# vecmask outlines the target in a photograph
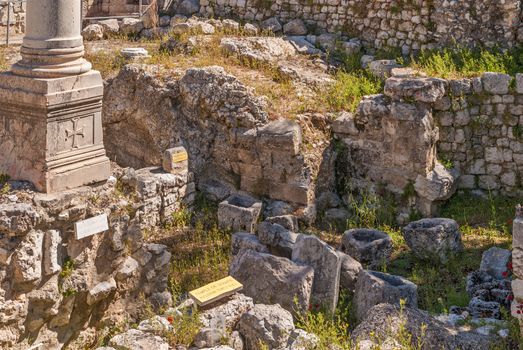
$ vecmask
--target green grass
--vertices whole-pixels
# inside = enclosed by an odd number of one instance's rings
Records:
[[[449,48],[441,50],[422,51],[418,57],[410,58],[410,65],[429,74],[427,75],[445,78],[475,77],[485,72],[496,72],[514,75],[523,69],[523,47],[517,47],[509,50],[489,49]]]

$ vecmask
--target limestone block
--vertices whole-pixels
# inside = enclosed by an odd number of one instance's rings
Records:
[[[405,300],[407,308],[417,308],[418,301],[417,286],[408,280],[402,277],[374,271],[361,270],[356,286],[354,303],[356,310],[357,319],[361,321],[365,317],[367,313],[373,306],[384,303],[399,305],[401,299]]]
[[[106,298],[114,291],[117,289],[116,282],[113,278],[108,279],[110,280],[99,283],[94,287],[90,289],[87,295],[87,304],[90,305],[97,303]]]
[[[446,89],[446,81],[441,79],[433,78],[408,78],[402,79],[393,77],[386,80],[384,91],[385,94],[395,100],[408,98],[412,98],[416,101],[420,102],[433,103],[435,102],[444,96]]]
[[[392,70],[392,69],[402,67],[395,61],[397,60],[378,60],[370,62],[368,68],[373,75],[382,79],[386,79],[386,78],[391,76]]]
[[[231,240],[231,255],[234,256],[238,254],[241,250],[250,249],[258,252],[267,253],[269,252],[269,249],[263,244],[259,241],[257,236],[251,233],[238,232],[233,234]]]
[[[341,262],[341,258],[333,248],[313,235],[308,235],[300,234],[297,239],[292,252],[292,261],[296,263],[308,265],[314,267],[314,280],[311,301],[319,304],[334,312],[338,301],[340,280]]]
[[[508,265],[511,260],[511,253],[509,250],[496,247],[492,247],[483,253],[480,267],[480,271],[484,271],[493,277],[497,279],[501,279],[505,278],[508,270]]]
[[[42,276],[43,243],[44,237],[44,232],[39,230],[32,230],[25,236],[16,249],[12,257],[13,281],[16,284],[21,284],[29,282],[37,282]]]
[[[148,350],[152,349],[163,350],[169,350],[169,346],[168,343],[158,336],[153,335],[136,329],[131,329],[126,332],[115,336],[111,338],[108,345],[113,347],[117,349],[134,350]]]
[[[388,234],[382,231],[371,229],[352,229],[345,232],[342,238],[341,250],[367,267],[377,269],[387,263],[392,252],[392,240]]]
[[[186,149],[182,146],[171,148],[166,150],[163,155],[163,167],[164,171],[169,172],[174,174],[186,171],[188,170],[188,155]]]
[[[266,20],[261,23],[261,28],[265,30],[269,30],[275,33],[282,31],[283,28],[278,19],[274,17],[272,17]]]
[[[402,233],[409,247],[418,258],[430,260],[435,259],[445,263],[452,255],[462,251],[463,247],[461,239],[461,235],[457,222],[451,219],[439,218],[429,218],[412,222],[402,229]]]
[[[122,281],[131,277],[136,274],[139,268],[139,264],[136,260],[129,256],[124,261],[118,270],[115,277],[117,281]]]
[[[144,24],[142,20],[134,18],[123,18],[119,25],[119,29],[122,34],[127,35],[138,35],[144,28]]]
[[[282,226],[276,223],[272,223],[268,221],[264,221],[257,226],[257,234],[261,243],[268,245],[272,254],[290,259],[292,257],[292,253],[298,234],[291,232]]]
[[[26,233],[37,225],[40,221],[41,217],[32,205],[24,203],[8,203],[0,205],[0,232],[4,232],[10,235],[20,235]]]
[[[246,350],[255,350],[260,349],[260,344],[262,344],[270,349],[283,349],[287,345],[290,335],[295,328],[292,315],[289,311],[283,309],[278,305],[268,305],[260,304],[254,306],[252,309],[242,315],[238,324],[238,330],[245,340]]]
[[[285,35],[291,35],[289,36],[296,35],[306,35],[308,31],[305,25],[301,19],[295,19],[286,23],[283,27],[283,31]]]
[[[341,260],[340,285],[343,288],[351,292],[354,292],[359,274],[361,270],[363,270],[362,264],[360,263],[349,255],[342,252],[337,252],[340,256]]]
[[[60,251],[62,239],[59,231],[55,230],[49,230],[45,232],[44,244],[43,257],[43,266],[45,275],[51,275],[57,273],[62,270],[60,263]]]
[[[218,209],[218,214],[219,226],[223,229],[231,229],[234,231],[244,231],[253,233],[255,229],[255,225],[261,212],[262,206],[261,202],[247,195],[235,194],[219,204]]]
[[[104,37],[104,30],[102,26],[98,24],[93,24],[86,26],[82,31],[82,36],[84,40],[89,41],[102,40]]]
[[[516,92],[519,94],[523,94],[523,73],[517,73],[516,76]]]
[[[418,175],[415,182],[414,187],[418,195],[430,201],[440,201],[448,199],[454,194],[457,187],[457,181],[459,174],[457,170],[453,169],[449,170],[444,167],[441,163],[437,161],[432,171],[428,173],[426,177]]]
[[[199,314],[199,318],[203,326],[209,328],[221,328],[234,329],[236,326],[242,314],[246,312],[254,307],[254,303],[252,298],[240,293],[235,293],[225,302],[221,301],[211,305],[204,310]]]
[[[101,25],[103,29],[105,37],[109,37],[109,36],[117,34],[119,31],[120,27],[117,19],[108,19],[106,20],[102,20],[97,22],[97,24]]]
[[[486,72],[481,77],[483,85],[485,92],[497,95],[501,95],[509,93],[509,86],[512,79],[510,75],[498,73]]]
[[[292,215],[281,215],[277,216],[267,217],[266,221],[283,226],[286,229],[292,232],[294,232],[298,231],[298,222],[296,216]]]
[[[253,298],[255,303],[268,303],[272,304],[277,303],[290,312],[296,311],[296,299],[299,308],[307,311],[310,301],[314,276],[314,269],[309,266],[298,265],[288,259],[267,254],[256,252],[252,250],[243,250],[233,258],[229,271],[230,275],[236,279],[244,285],[243,293],[248,296]],[[256,274],[251,272],[256,270]]]

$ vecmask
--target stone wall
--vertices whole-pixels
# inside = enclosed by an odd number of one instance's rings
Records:
[[[25,22],[26,2],[13,2],[11,6],[10,17],[10,35],[17,35],[25,33]],[[7,33],[8,15],[8,4],[6,0],[0,0],[0,38],[5,38]],[[0,44],[2,44],[1,40]]]
[[[0,349],[25,349],[42,342],[42,348],[49,349],[69,348],[77,349],[96,342],[94,331],[102,329],[107,324],[115,324],[140,316],[144,298],[156,306],[167,306],[172,302],[168,287],[171,255],[165,245],[146,243],[143,232],[167,222],[171,212],[177,209],[181,203],[190,203],[194,197],[194,187],[186,168],[175,175],[156,168],[135,170],[129,169],[115,171],[118,180],[114,177],[102,185],[81,188],[49,195],[35,193],[28,183],[10,182],[0,195]],[[107,214],[109,230],[80,239],[75,236],[75,223],[102,214]],[[82,343],[75,344],[76,339]]]
[[[485,73],[480,77],[469,79],[449,80],[413,77],[392,77],[386,80],[384,94],[363,98],[355,114],[347,113],[339,117],[333,124],[334,135],[346,149],[338,158],[337,173],[338,190],[345,191],[372,189],[376,192],[386,190],[397,195],[397,200],[404,201],[410,197],[416,201],[409,204],[427,216],[435,213],[434,203],[447,199],[455,189],[478,190],[488,193],[515,196],[523,194],[521,175],[523,168],[523,74],[519,74],[514,78],[506,74]]]
[[[439,140],[438,147],[439,157],[460,171],[461,175],[457,186],[464,189],[478,189],[497,192],[512,196],[523,194],[521,175],[523,171],[523,75],[518,74],[516,79],[504,74],[486,73],[481,77],[472,79],[449,80],[446,96],[435,105],[435,118],[439,127]]]
[[[449,1],[445,0],[378,0],[374,1],[360,0],[229,0],[199,0],[199,14],[208,17],[228,17],[237,18],[247,21],[263,21],[274,16],[284,24],[294,19],[303,19],[311,34],[326,32],[342,34],[362,39],[365,46],[373,48],[382,48],[391,47],[401,49],[404,54],[424,48],[439,47],[450,44],[456,41],[461,44],[511,45],[516,42],[520,25],[521,0],[496,1],[484,0]],[[186,14],[189,9],[198,8],[198,0],[183,0],[174,8]],[[518,38],[523,40],[523,31]],[[193,2],[197,7],[188,4]]]
[[[190,69],[185,72],[162,72],[155,66],[128,65],[123,68],[118,76],[108,83],[104,100],[104,138],[109,157],[121,165],[139,167],[161,164],[163,151],[182,143],[189,153],[189,168],[195,175],[195,181],[199,189],[210,195],[214,200],[222,200],[231,193],[242,190],[263,197],[291,202],[303,206],[310,204],[313,198],[313,169],[302,152],[302,130],[297,123],[286,120],[268,122],[265,99],[254,96],[253,91],[228,74],[220,67],[210,67],[202,69]]]

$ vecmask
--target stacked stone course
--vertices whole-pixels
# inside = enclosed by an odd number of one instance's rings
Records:
[[[486,73],[481,77],[471,79],[449,80],[446,96],[435,105],[435,118],[440,130],[438,149],[439,157],[450,162],[460,173],[458,187],[464,189],[479,189],[487,191],[498,191],[507,195],[520,195],[523,191],[521,176],[523,169],[523,74],[518,74],[515,79],[506,74]]]
[[[337,33],[360,38],[366,47],[379,49],[386,48],[399,48],[405,54],[418,50],[444,46],[454,42],[465,45],[476,44],[512,46],[516,42],[520,21],[521,1],[511,0],[495,2],[470,0],[449,2],[444,0],[422,1],[381,0],[375,1],[353,0],[279,0],[275,1],[265,0],[200,0],[199,14],[208,17],[233,17],[248,21],[262,21],[275,17],[284,23],[297,19],[303,20],[312,33]]]

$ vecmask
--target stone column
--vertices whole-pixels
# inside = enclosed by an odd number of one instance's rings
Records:
[[[519,319],[521,331],[523,335],[523,209],[519,204],[516,211],[516,217],[513,222],[513,242],[512,263],[513,275],[512,288],[514,296],[511,308],[511,312],[513,316]]]
[[[38,190],[49,193],[106,180],[110,174],[109,162],[103,145],[101,115],[103,88],[103,81],[98,71],[91,70],[91,64],[84,59],[84,48],[81,33],[81,0],[27,0],[27,28],[21,51],[22,59],[13,66],[10,72],[0,74],[0,171],[14,179],[31,181]]]

